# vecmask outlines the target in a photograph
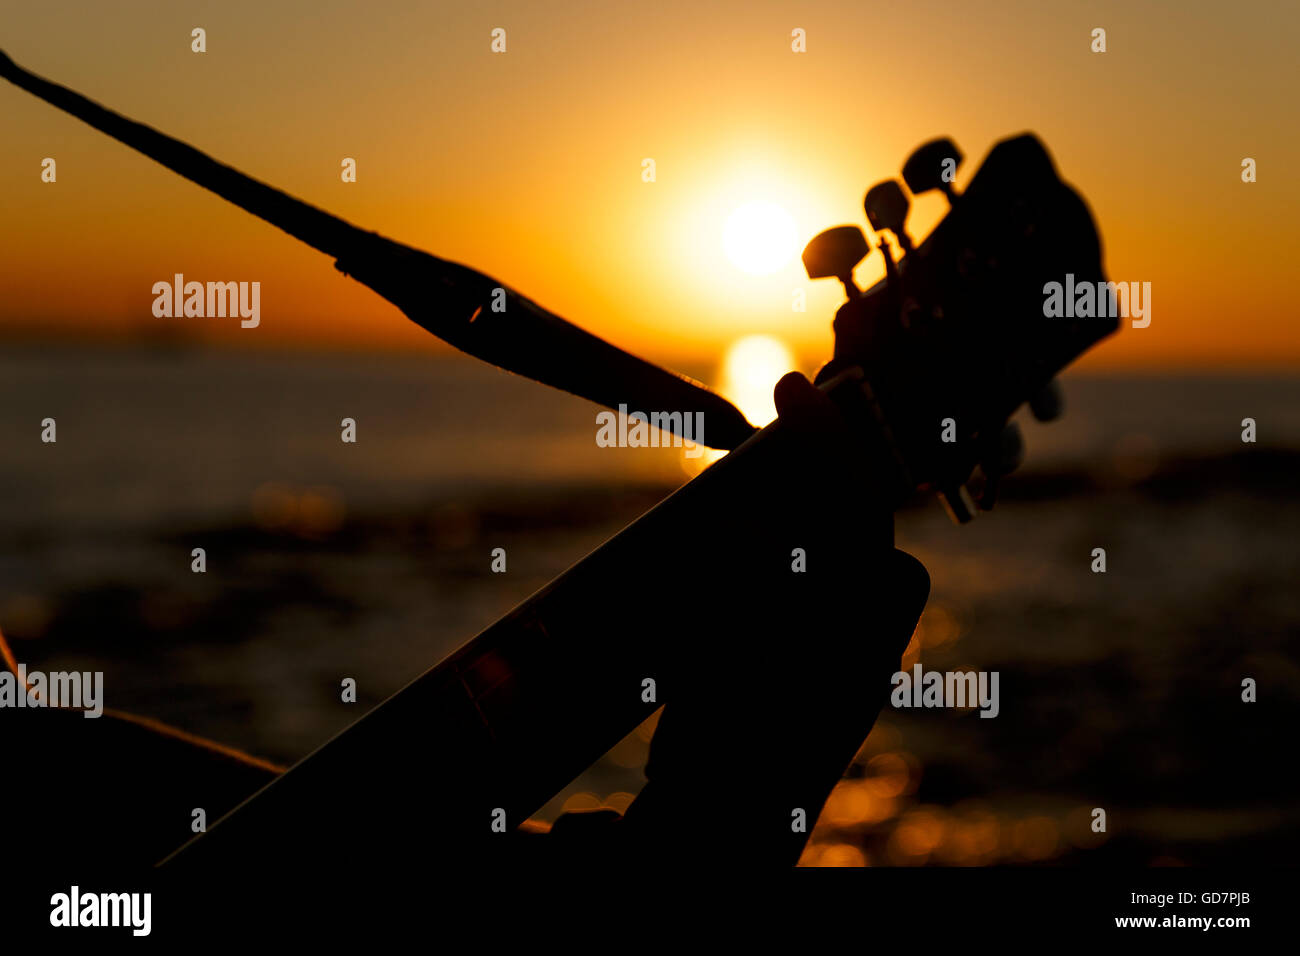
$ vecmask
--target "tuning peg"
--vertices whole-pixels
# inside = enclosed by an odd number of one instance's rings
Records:
[[[996,501],[999,483],[1002,477],[1018,468],[1024,461],[1025,447],[1021,431],[1017,423],[1008,423],[1002,429],[988,450],[984,459],[980,464],[980,469],[984,476],[984,481],[977,500],[980,510],[987,511],[992,510]]]
[[[864,210],[873,229],[878,232],[885,230],[893,232],[904,252],[911,252],[913,245],[905,230],[905,222],[910,206],[910,202],[897,182],[893,180],[886,180],[872,187],[867,193],[864,199]]]
[[[991,469],[993,473],[1004,475],[1013,471],[1023,463],[1025,455],[1025,447],[1022,433],[1017,423],[1011,422],[1004,427],[1000,434],[993,459],[986,463],[986,470]]]
[[[1050,422],[1060,417],[1064,408],[1064,397],[1060,384],[1056,379],[1052,379],[1039,393],[1030,399],[1029,404],[1030,409],[1035,419],[1041,422]]]
[[[806,245],[801,257],[809,278],[837,277],[843,284],[849,300],[858,298],[861,294],[853,279],[853,270],[871,250],[861,227],[849,225],[830,228],[818,234]]]
[[[1023,462],[1025,448],[1022,435],[1018,425],[1014,423],[1008,423],[1001,431],[987,457],[979,466],[984,478],[977,502],[981,511],[991,511],[996,503],[1000,482],[1003,477],[1016,469]]]
[[[913,195],[939,188],[952,204],[957,196],[951,181],[964,156],[950,138],[940,138],[928,142],[917,148],[909,157],[902,170],[903,178]]]

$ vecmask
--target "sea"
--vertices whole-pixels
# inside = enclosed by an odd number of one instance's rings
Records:
[[[38,669],[104,670],[108,703],[289,765],[437,662],[691,477],[681,449],[597,447],[596,405],[453,354],[226,353],[195,349],[9,345],[0,350],[0,625],[19,659]],[[1300,506],[1300,377],[1283,375],[1065,375],[1066,416],[1048,425],[1020,415],[1028,456],[992,512],[956,528],[933,499],[914,502],[896,516],[897,546],[918,556],[932,575],[933,595],[902,664],[999,672],[1001,700],[995,720],[967,711],[886,709],[823,812],[803,861],[808,866],[1294,863],[1300,847],[1300,809],[1280,785],[1300,704]],[[537,813],[543,824],[566,810],[627,806],[638,790],[653,718]],[[507,549],[509,573],[489,573],[492,548]],[[357,680],[358,703],[340,702],[340,676]],[[746,769],[739,766],[731,799],[745,799]],[[1257,681],[1257,702],[1242,701],[1244,679]],[[356,442],[341,441],[345,418],[353,420]],[[194,549],[203,548],[204,574],[193,573]],[[712,369],[683,369],[708,382]],[[1241,439],[1249,417],[1257,440]]]

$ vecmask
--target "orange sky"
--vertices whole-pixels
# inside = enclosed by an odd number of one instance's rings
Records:
[[[765,331],[785,339],[811,364],[830,352],[829,322],[843,295],[834,280],[808,282],[796,255],[780,272],[757,278],[739,272],[722,253],[722,226],[733,208],[752,199],[778,203],[792,216],[802,242],[829,225],[864,222],[860,201],[868,185],[897,173],[911,147],[948,133],[967,151],[961,186],[997,138],[1033,129],[1090,202],[1101,226],[1111,279],[1152,282],[1152,326],[1124,332],[1085,360],[1090,368],[1297,367],[1300,351],[1290,284],[1299,251],[1294,49],[1300,11],[1295,3],[840,2],[778,3],[385,2],[175,2],[105,4],[49,2],[5,9],[2,47],[17,63],[366,228],[488,272],[584,327],[655,359],[712,360],[742,334]],[[17,88],[0,83],[0,263],[0,335],[128,338],[181,330],[235,347],[433,347],[435,342],[374,293],[334,271],[330,260]],[[178,271],[195,280],[260,280],[263,321],[254,331],[225,320],[153,318],[151,286]],[[944,211],[942,199],[918,199],[910,229],[919,239]],[[1246,155],[1259,161],[1259,182],[1242,184],[1239,165]],[[491,28],[507,29],[508,53],[489,52]],[[342,157],[358,159],[358,183],[339,180]],[[1109,52],[1090,53],[1089,32],[1105,27]],[[40,182],[42,157],[58,160],[58,183]],[[192,27],[207,29],[208,53],[190,52]],[[790,52],[792,28],[807,30],[807,54]],[[878,254],[858,272],[864,286],[881,273]],[[808,289],[808,312],[790,310],[793,289]],[[657,182],[641,182],[642,158],[657,160]]]

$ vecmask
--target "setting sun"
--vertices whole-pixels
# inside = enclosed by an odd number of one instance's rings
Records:
[[[780,269],[788,263],[794,254],[797,241],[796,229],[793,219],[781,206],[768,201],[756,200],[737,207],[728,218],[723,229],[723,245],[729,260],[738,268],[751,275],[767,275]]]
[[[764,426],[777,417],[772,395],[776,382],[795,367],[795,360],[789,348],[777,338],[766,335],[751,335],[738,340],[729,347],[723,362],[720,391],[736,404],[755,425]]]
[[[718,391],[740,408],[750,422],[761,428],[777,418],[773,395],[774,386],[781,377],[797,367],[794,355],[784,342],[774,336],[755,334],[738,339],[729,346],[721,364]],[[716,449],[706,449],[701,457],[681,457],[681,465],[684,472],[693,477],[727,453]]]

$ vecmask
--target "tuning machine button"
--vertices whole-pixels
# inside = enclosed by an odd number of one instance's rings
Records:
[[[873,186],[866,194],[863,204],[867,217],[874,231],[879,232],[887,230],[893,233],[904,253],[911,253],[913,244],[905,229],[906,218],[910,208],[910,202],[896,180],[887,180]],[[887,257],[889,253],[881,246]]]
[[[859,298],[862,293],[853,280],[853,270],[870,251],[870,245],[859,226],[847,225],[827,229],[817,235],[806,245],[801,257],[809,278],[836,277],[843,283],[847,297],[851,300]]]
[[[996,442],[993,455],[983,465],[986,472],[1000,476],[1012,472],[1023,463],[1025,455],[1025,446],[1022,433],[1017,423],[1011,421],[1003,427]]]
[[[1063,392],[1059,383],[1056,379],[1052,379],[1041,391],[1030,399],[1029,404],[1030,409],[1035,419],[1041,422],[1050,422],[1060,417],[1064,409],[1064,399]]]
[[[1018,424],[1011,422],[1003,427],[980,463],[980,469],[984,476],[984,481],[977,500],[980,510],[987,511],[992,510],[996,501],[1001,478],[1018,468],[1023,462],[1025,454],[1024,439]]]
[[[964,156],[950,138],[939,138],[923,144],[910,155],[902,170],[903,179],[912,193],[916,195],[935,189],[942,191],[951,205],[955,202],[957,195],[952,183],[952,177]]]

